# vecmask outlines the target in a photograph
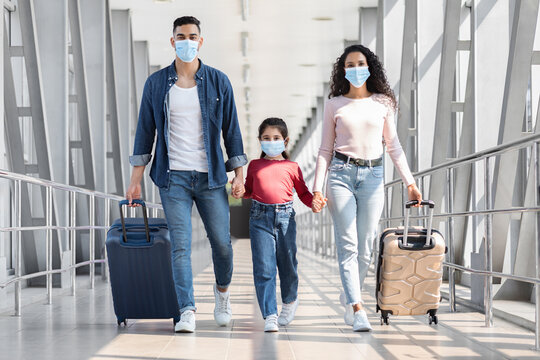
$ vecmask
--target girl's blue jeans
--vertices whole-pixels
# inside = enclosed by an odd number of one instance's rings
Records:
[[[298,287],[296,234],[295,212],[293,208],[292,202],[281,204],[264,204],[253,200],[250,215],[250,222],[249,226],[251,242],[254,281],[257,297],[261,312],[264,318],[272,314],[277,314],[276,291],[276,274],[279,273],[282,303],[290,303],[296,300]]]

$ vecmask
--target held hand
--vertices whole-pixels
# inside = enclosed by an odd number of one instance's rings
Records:
[[[416,185],[417,184],[412,184],[407,187],[408,192],[408,196],[409,200],[417,200],[418,202],[418,204],[413,206],[415,207],[419,207],[422,200],[422,195]]]
[[[326,205],[327,199],[323,196],[321,192],[316,191],[313,196],[312,205],[312,211],[315,213],[322,211],[323,207]]]
[[[245,192],[245,188],[244,186],[243,179],[237,176],[235,176],[231,182],[232,186],[231,190],[231,194],[234,198],[238,199],[242,198]]]
[[[140,199],[141,197],[141,184],[139,183],[130,183],[130,184],[126,192],[126,199],[129,200],[129,206],[132,207],[138,207],[141,205],[137,204],[132,204],[132,200],[135,199]]]

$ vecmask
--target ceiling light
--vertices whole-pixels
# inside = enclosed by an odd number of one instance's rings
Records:
[[[152,0],[156,3],[170,3],[174,2],[174,0]]]
[[[248,46],[249,33],[247,32],[242,32],[241,35],[242,54],[245,58],[247,56]]]
[[[326,16],[318,16],[320,17],[316,17],[312,18],[312,20],[319,21],[333,21],[334,19],[334,18]]]
[[[301,94],[291,94],[292,97],[302,97],[305,95]]]
[[[303,64],[299,64],[299,66],[304,67],[314,67],[317,65],[315,64],[309,63],[305,63]]]
[[[243,67],[243,74],[242,72],[243,80],[244,84],[247,84],[249,80],[250,72],[250,65],[248,64],[244,64]]]
[[[249,0],[242,0],[242,20],[245,21],[247,20],[249,12]]]
[[[250,101],[250,98],[251,92],[249,87],[247,87],[244,89],[245,101],[248,102]]]

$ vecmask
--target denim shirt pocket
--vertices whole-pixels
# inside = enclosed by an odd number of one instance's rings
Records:
[[[223,109],[222,100],[220,96],[219,95],[215,95],[213,96],[208,96],[207,99],[207,106],[208,114],[210,121],[221,127],[221,125],[223,117]]]

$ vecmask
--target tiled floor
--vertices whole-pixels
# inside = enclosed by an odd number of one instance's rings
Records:
[[[38,304],[25,306],[23,316],[19,318],[8,315],[0,315],[0,359],[235,359],[403,359],[436,358],[459,359],[540,358],[540,353],[531,350],[534,345],[534,334],[497,318],[494,328],[484,328],[483,315],[458,306],[458,313],[449,313],[447,303],[443,303],[439,316],[439,326],[428,326],[426,317],[392,317],[389,326],[380,326],[378,315],[374,312],[373,275],[367,280],[366,304],[374,329],[371,333],[355,333],[342,322],[343,310],[338,301],[340,280],[334,260],[323,260],[308,253],[299,252],[300,287],[299,292],[300,303],[294,323],[277,333],[263,333],[263,324],[254,295],[250,250],[248,239],[235,242],[235,269],[232,290],[233,323],[225,328],[217,327],[213,319],[213,274],[211,266],[195,278],[195,292],[198,308],[196,334],[173,334],[172,321],[146,320],[130,321],[127,328],[117,327],[108,285],[98,280],[95,291],[80,289],[76,298],[68,296],[55,297],[53,306]]]

